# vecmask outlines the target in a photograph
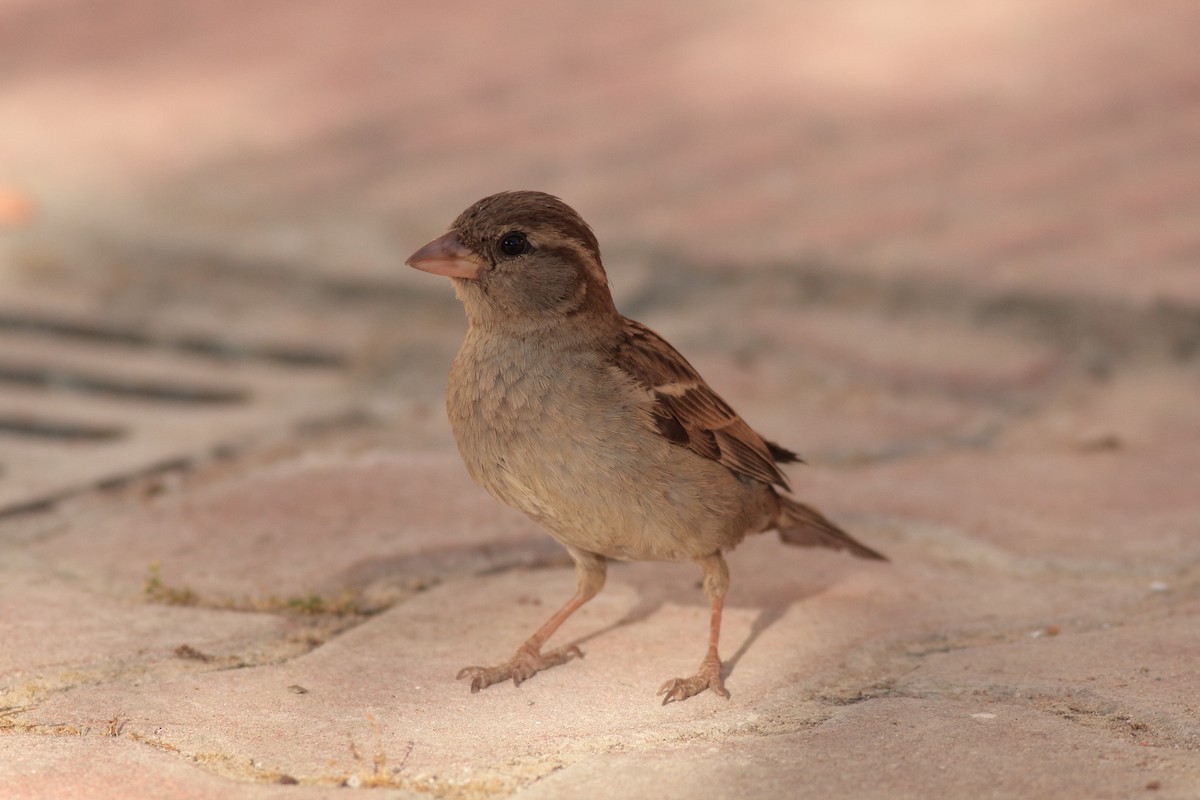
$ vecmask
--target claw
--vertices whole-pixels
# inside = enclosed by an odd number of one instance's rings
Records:
[[[519,686],[538,672],[564,663],[573,658],[583,658],[583,653],[577,646],[571,645],[544,654],[522,647],[508,662],[492,667],[473,666],[464,668],[457,673],[456,680],[472,677],[471,690],[473,694],[491,685],[511,679],[515,687]]]
[[[706,689],[710,690],[726,699],[730,699],[730,693],[724,688],[719,664],[714,667],[705,665],[699,673],[688,678],[677,678],[666,681],[655,694],[663,696],[662,706],[674,701],[681,701],[700,693]]]
[[[478,692],[483,688],[489,685],[490,681],[485,680],[488,676],[489,668],[473,666],[464,668],[456,675],[456,680],[460,680],[468,677],[472,679],[470,689],[473,694]]]

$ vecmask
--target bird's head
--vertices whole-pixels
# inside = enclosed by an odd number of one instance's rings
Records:
[[[459,215],[448,232],[428,243],[405,261],[416,269],[450,277],[473,325],[536,323],[584,315],[616,318],[595,234],[575,211],[553,195],[532,191],[502,192],[480,200]]]

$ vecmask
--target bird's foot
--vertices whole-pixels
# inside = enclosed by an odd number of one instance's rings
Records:
[[[538,672],[564,663],[573,658],[583,658],[583,653],[576,645],[570,645],[544,653],[540,653],[531,647],[522,646],[508,662],[492,667],[468,666],[459,672],[456,679],[471,678],[471,692],[475,693],[491,685],[511,679],[516,687]]]
[[[707,689],[729,700],[730,694],[725,688],[721,674],[721,666],[719,661],[706,659],[697,674],[687,678],[675,678],[664,683],[656,694],[663,696],[663,706],[673,701],[682,701]]]

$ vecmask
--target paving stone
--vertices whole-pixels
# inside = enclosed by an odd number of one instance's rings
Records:
[[[934,276],[999,290],[1021,288],[1154,301],[1200,298],[1195,218],[1200,195],[1186,178],[1200,163],[1192,38],[1198,12],[1187,0],[1158,3],[1152,13],[1112,0],[1097,4],[1023,2],[954,11],[920,0],[894,7],[863,1],[795,8],[781,3],[611,5],[581,13],[449,6],[428,12],[371,3],[371,14],[264,3],[251,14],[225,2],[184,10],[124,0],[102,30],[79,31],[77,0],[45,9],[22,3],[8,8],[2,48],[20,81],[9,83],[1,147],[14,155],[6,183],[38,199],[42,212],[28,231],[33,252],[55,251],[55,225],[82,223],[113,236],[243,252],[309,269],[384,275],[471,201],[495,189],[536,186],[566,195],[597,226],[606,247],[670,247],[692,258],[718,255],[752,265],[762,259],[833,253],[840,267],[880,275]]]
[[[753,713],[756,699],[780,685],[813,651],[841,651],[862,634],[845,624],[849,607],[833,590],[824,604],[837,619],[823,620],[819,610],[802,612],[789,628],[805,630],[804,646],[785,663],[758,667],[745,684],[735,669],[731,686],[735,701],[717,699],[662,708],[653,692],[664,679],[693,668],[702,654],[707,613],[694,588],[693,569],[659,567],[659,582],[669,573],[680,594],[694,601],[686,606],[664,600],[639,611],[639,594],[619,580],[569,622],[563,641],[599,633],[585,643],[587,658],[542,674],[517,689],[505,684],[473,696],[453,675],[465,663],[503,659],[574,587],[570,569],[533,576],[517,573],[435,588],[280,668],[215,672],[123,688],[122,705],[130,731],[151,735],[189,755],[203,754],[238,763],[250,759],[305,780],[325,781],[355,769],[355,752],[368,760],[382,754],[389,766],[403,760],[400,785],[462,790],[481,781],[516,788],[584,754],[619,743],[651,743],[739,729]],[[110,713],[111,690],[93,692],[83,689],[42,704],[19,718],[30,723],[66,716],[79,721]],[[728,642],[742,641],[755,624],[755,610],[734,605],[727,616]],[[635,620],[618,625],[630,613]]]
[[[1026,709],[999,709],[982,702],[892,697],[838,708],[821,726],[770,736],[698,740],[652,749],[619,749],[571,764],[516,795],[522,799],[638,796],[648,794],[663,798],[820,797],[866,798],[884,796],[899,798],[954,797],[1020,798],[1062,795],[1113,799],[1135,796],[1189,798],[1200,788],[1200,764],[1194,752],[1142,747],[1137,742],[1081,733],[1077,725],[1059,716]]]
[[[967,452],[935,454],[866,469],[848,481],[817,470],[807,480],[846,499],[830,501],[849,508],[878,504],[890,513],[944,523],[1006,550],[1051,561],[1069,560],[1114,570],[1133,570],[1154,579],[1170,575],[1196,558],[1197,544],[1193,533],[1200,503],[1191,481],[1179,479],[1200,469],[1197,451],[1190,444],[1200,424],[1187,399],[1196,391],[1195,377],[1158,374],[1154,381],[1139,372],[1123,377],[1092,400],[1072,399],[1048,410],[1026,428],[1013,431],[1011,445],[983,457]]]
[[[615,569],[605,592],[566,625],[562,641],[581,640],[587,658],[537,676],[518,689],[502,684],[473,697],[452,675],[466,663],[502,660],[573,589],[573,574],[565,568],[444,583],[279,666],[162,676],[73,690],[47,699],[14,718],[20,724],[42,726],[67,719],[75,727],[102,728],[118,696],[128,731],[207,763],[262,763],[267,773],[283,772],[307,782],[337,782],[375,758],[388,765],[388,781],[397,786],[469,793],[487,785],[504,794],[588,755],[620,749],[742,736],[763,726],[818,725],[832,708],[879,692],[921,663],[924,652],[1005,640],[1025,641],[1042,620],[1094,620],[1129,601],[1121,580],[1090,575],[1046,583],[1040,574],[1016,580],[1011,571],[939,567],[895,553],[895,565],[868,565],[834,554],[791,551],[764,535],[744,544],[730,559],[734,580],[724,631],[732,702],[708,696],[663,709],[652,694],[662,680],[691,669],[700,657],[708,614],[689,565],[637,565]]]
[[[7,734],[0,737],[0,788],[7,799],[30,800],[70,797],[80,799],[124,797],[154,800],[245,798],[249,800],[274,800],[280,798],[328,798],[344,794],[334,789],[309,786],[240,783],[212,774],[207,770],[147,744],[130,747],[119,731],[105,737],[54,736]],[[401,799],[415,797],[413,793],[392,789],[374,789],[371,796]]]
[[[212,607],[257,608],[312,601],[377,608],[445,577],[553,559],[565,560],[535,525],[518,512],[500,506],[470,480],[456,452],[406,453],[372,451],[356,454],[318,453],[266,466],[249,475],[237,474],[185,492],[167,492],[119,513],[101,515],[90,525],[71,525],[31,545],[29,552],[79,582],[120,597],[140,597],[150,578],[160,581],[165,591],[190,593],[196,602]]]
[[[6,643],[0,655],[0,707],[14,708],[36,703],[47,695],[79,685],[103,683],[123,674],[135,677],[159,669],[186,669],[196,666],[178,654],[181,645],[214,658],[238,654],[250,661],[303,646],[303,630],[285,619],[261,614],[231,614],[201,609],[164,607],[98,595],[54,573],[11,567],[4,569],[0,595],[0,635]]]
[[[1200,594],[1196,324],[1200,149],[1194,2],[1169,0],[1146,9],[1122,3],[901,4],[613,4],[589,10],[365,3],[360,7],[113,0],[100,20],[85,0],[13,1],[0,10],[0,150],[10,156],[0,177],[0,347],[3,357],[149,379],[251,388],[254,403],[187,414],[27,387],[0,392],[0,415],[119,426],[133,433],[108,444],[0,439],[0,504],[50,496],[0,525],[0,796],[326,797],[358,785],[382,796],[503,797],[1194,797],[1200,793],[1195,620]],[[692,564],[613,565],[606,590],[562,629],[587,655],[526,682],[473,694],[453,676],[462,665],[500,661],[572,592],[572,570],[557,544],[468,482],[442,418],[440,390],[464,321],[445,284],[400,267],[403,258],[480,195],[519,186],[559,192],[597,228],[621,307],[666,334],[758,429],[810,459],[789,473],[799,492],[893,560],[879,565],[754,537],[734,551],[722,649],[732,700],[705,695],[663,708],[652,693],[663,680],[695,669],[709,619]],[[181,334],[223,346],[285,342],[349,355],[322,377],[249,360],[180,359]],[[145,338],[137,348],[61,337],[80,321]],[[302,434],[306,421],[351,410],[361,422]],[[169,476],[136,477],[168,456],[188,464]]]
[[[1171,476],[1193,473],[1194,378],[1159,371],[1122,373],[1100,387],[1071,383],[1049,409],[989,447],[800,470],[802,491],[894,559],[891,565],[866,564],[837,554],[786,549],[769,535],[748,540],[731,555],[732,585],[724,635],[731,702],[705,696],[663,709],[652,692],[664,679],[693,669],[702,649],[707,613],[691,565],[614,565],[607,590],[566,625],[561,641],[579,640],[588,656],[514,688],[504,684],[473,696],[452,676],[465,663],[500,661],[572,591],[573,576],[550,539],[470,485],[454,452],[399,453],[334,446],[172,488],[151,499],[91,513],[90,523],[62,526],[13,546],[20,562],[52,578],[44,594],[72,589],[46,610],[52,618],[84,591],[148,617],[197,614],[242,622],[256,605],[283,617],[255,641],[222,639],[176,627],[151,636],[138,658],[114,667],[84,638],[67,656],[73,670],[47,692],[24,692],[5,719],[14,730],[99,732],[120,714],[126,735],[255,785],[284,773],[310,785],[357,781],[466,796],[522,792],[558,771],[634,750],[655,753],[700,739],[710,747],[822,729],[846,707],[911,698],[931,702],[974,700],[1011,716],[1026,735],[1081,717],[1072,747],[1105,749],[1144,729],[1152,746],[1191,753],[1195,713],[1180,697],[1192,681],[1189,621],[1195,601],[1195,495]],[[346,591],[361,591],[385,612],[316,632],[288,613],[286,599],[319,596],[334,602]],[[167,592],[193,592],[205,608],[139,606],[153,563]],[[1077,770],[1073,757],[1053,755],[1021,785],[1000,774],[1000,787],[1056,786],[1057,774]],[[1091,667],[1111,647],[1130,654],[1102,670]],[[1130,513],[1153,535],[1122,537]],[[1123,694],[1130,676],[1149,689],[1131,700]],[[921,787],[927,767],[896,784]],[[967,791],[979,787],[965,771],[953,779]],[[1188,757],[1168,764],[1188,775]],[[206,658],[180,657],[181,644]]]
[[[1200,741],[1200,712],[1192,689],[1200,678],[1197,656],[1198,642],[1179,625],[1179,619],[1196,614],[1196,598],[1179,602],[1162,596],[1171,590],[1166,583],[1160,591],[1149,590],[1142,606],[1151,610],[1148,617],[1131,624],[1103,625],[1096,630],[1072,630],[1070,625],[1042,627],[1030,632],[1029,637],[1002,644],[928,654],[919,668],[899,682],[898,691],[921,697],[971,698],[1032,707],[1058,715],[1077,724],[1120,737],[1140,745],[1195,752]]]

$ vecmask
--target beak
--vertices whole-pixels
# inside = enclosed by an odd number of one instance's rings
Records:
[[[443,276],[475,280],[479,278],[484,268],[484,263],[479,257],[465,247],[458,237],[457,232],[452,230],[428,243],[417,251],[406,260],[406,264],[416,269]]]

